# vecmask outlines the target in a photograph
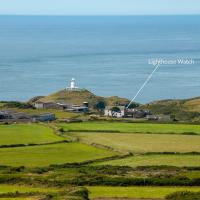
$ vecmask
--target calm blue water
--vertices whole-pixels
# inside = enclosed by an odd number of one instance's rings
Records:
[[[185,98],[189,97],[200,96],[200,16],[170,16],[122,17],[50,17],[0,16],[0,100],[27,100],[32,97],[39,95],[46,95],[63,88],[67,85],[71,78],[75,77],[80,87],[86,88],[99,95],[106,96],[117,95],[132,98],[148,75],[153,70],[154,66],[148,64],[148,58],[163,58],[167,59],[186,58],[191,58],[195,60],[195,65],[163,65],[154,75],[152,79],[137,99],[137,101],[146,102],[158,99],[171,98]]]

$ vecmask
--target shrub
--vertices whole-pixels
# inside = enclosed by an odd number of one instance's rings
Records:
[[[86,200],[90,199],[89,198],[89,193],[87,189],[83,187],[79,187],[81,188],[75,188],[75,189],[70,191],[69,194],[69,195],[73,196],[77,196],[82,198]]]
[[[33,109],[34,108],[31,104],[27,103],[20,102],[14,101],[9,101],[11,102],[6,102],[5,107],[13,108],[28,109],[32,108]]]
[[[105,102],[103,100],[99,100],[94,106],[94,110],[95,109],[99,111],[101,111],[105,109]]]
[[[200,192],[195,193],[193,192],[184,191],[182,192],[177,192],[170,194],[165,197],[166,200],[200,200]]]

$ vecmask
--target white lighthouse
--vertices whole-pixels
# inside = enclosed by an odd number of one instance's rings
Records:
[[[75,90],[80,90],[78,89],[80,88],[76,87],[75,80],[76,79],[72,78],[70,83],[70,87],[65,88],[68,90],[74,91]]]

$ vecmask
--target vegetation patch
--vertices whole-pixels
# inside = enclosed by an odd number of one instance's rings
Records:
[[[27,147],[10,148],[0,149],[0,165],[17,166],[25,166],[32,167],[43,166],[47,166],[51,164],[57,164],[68,163],[83,162],[89,160],[97,159],[99,158],[108,157],[116,155],[116,154],[110,151],[105,150],[78,143],[62,143],[60,144],[56,144],[39,146]]]
[[[33,199],[48,200],[53,199],[57,200],[60,199],[60,200],[73,199],[88,200],[88,190],[85,188],[77,187],[69,188],[71,187],[64,188],[38,187],[39,188],[36,187],[23,185],[0,185],[0,199]]]
[[[196,192],[200,191],[200,188],[198,187],[190,188],[192,187],[95,187],[91,186],[93,187],[87,187],[90,193],[90,198],[110,197],[121,198],[119,197],[130,198],[163,198],[167,195],[174,192],[179,191],[183,191],[187,190],[189,191]]]
[[[35,187],[23,185],[12,185],[4,184],[0,184],[0,195],[7,193],[14,193],[18,192],[20,193],[35,192],[44,192],[42,193],[51,192],[55,192],[59,189],[54,188],[40,187]]]
[[[197,133],[195,134],[200,134],[200,126],[198,125],[178,124],[164,124],[144,123],[133,123],[113,122],[83,122],[79,123],[72,123],[64,124],[62,123],[58,125],[63,128],[64,128],[65,131],[78,131],[76,132],[83,131],[92,131],[94,132],[99,131],[112,132],[133,133],[161,133],[188,134],[186,133],[191,134]]]
[[[157,152],[194,152],[200,152],[200,136],[190,135],[180,135],[158,134],[150,134],[116,133],[78,133],[72,132],[74,133],[66,133],[66,136],[70,135],[76,138],[85,143],[92,144],[108,146],[113,149],[117,151],[126,152],[138,153]]]
[[[186,191],[183,191],[179,192],[175,192],[171,194],[167,195],[165,199],[168,200],[200,200],[200,192],[194,192]]]
[[[200,155],[183,155],[185,154],[173,155],[162,154],[156,155],[143,155],[133,156],[122,159],[106,161],[107,162],[98,163],[98,165],[105,165],[124,166],[136,167],[139,166],[157,166],[161,165],[170,166],[187,167],[194,166],[200,166]]]
[[[63,138],[58,136],[59,135],[54,134],[54,131],[50,128],[46,126],[37,124],[13,124],[9,125],[0,125],[0,146],[7,145],[25,144],[23,145],[32,144],[38,144],[55,142],[63,140]]]

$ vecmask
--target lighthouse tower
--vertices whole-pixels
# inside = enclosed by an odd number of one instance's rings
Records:
[[[74,91],[75,90],[80,90],[78,89],[80,88],[76,87],[75,80],[76,79],[72,78],[70,83],[70,87],[65,88],[68,90]]]

